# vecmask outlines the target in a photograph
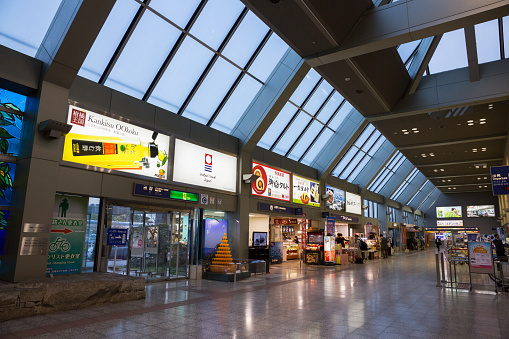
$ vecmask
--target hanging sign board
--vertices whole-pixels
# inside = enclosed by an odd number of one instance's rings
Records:
[[[272,168],[255,162],[252,162],[252,174],[259,176],[252,184],[252,195],[286,201],[290,201],[290,173]]]
[[[468,245],[469,260],[470,270],[471,273],[477,273],[486,274],[494,272],[493,259],[491,246],[491,242],[469,242]]]
[[[67,124],[73,125],[71,131],[65,135],[64,150],[62,159],[66,161],[88,165],[160,179],[167,180],[169,137],[125,122],[74,106],[70,105]]]
[[[490,167],[493,195],[505,195],[509,194],[509,166],[498,166],[494,167]]]
[[[345,191],[326,185],[326,196],[327,194],[326,203],[326,208],[329,209],[337,211],[344,211],[345,209]]]
[[[303,178],[293,174],[292,180],[293,190],[293,198],[292,202],[295,203],[300,204],[317,207],[320,207],[319,182]]]
[[[346,212],[348,213],[359,214],[359,216],[362,212],[361,196],[359,195],[348,192],[346,192]]]
[[[327,217],[326,228],[326,234],[329,235],[333,236],[335,231],[335,217]]]

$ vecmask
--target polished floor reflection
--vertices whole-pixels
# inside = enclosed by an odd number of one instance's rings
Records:
[[[183,281],[148,284],[146,300],[98,306],[86,309],[22,319],[0,323],[0,338],[34,337],[63,338],[273,338],[503,338],[509,338],[509,297],[504,294],[485,294],[436,288],[433,251],[422,252],[403,254],[380,260],[370,261],[363,265],[324,267],[309,266],[300,268],[298,262],[292,262],[280,267],[272,266],[270,274],[254,277],[236,284],[210,281]]]

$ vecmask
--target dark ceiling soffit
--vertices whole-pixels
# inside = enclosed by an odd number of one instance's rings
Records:
[[[366,11],[359,20],[340,47],[322,51],[313,55],[306,55],[306,61],[313,67],[331,63],[395,46],[416,40],[430,37],[495,19],[509,15],[509,5],[507,1],[493,0],[455,2],[455,6],[444,6],[443,0],[414,0],[405,2],[401,1]]]
[[[65,88],[70,88],[76,76],[95,41],[114,5],[116,0],[105,0],[101,1],[82,1],[78,3],[71,1],[63,1],[36,55],[37,58],[43,61],[46,65],[44,72],[44,81],[46,81]],[[62,32],[62,27],[66,28]]]
[[[29,95],[33,91],[37,90],[39,87],[40,80],[43,63],[39,60],[28,56],[4,46],[0,46],[0,68],[0,88],[4,89],[25,95]]]
[[[501,158],[480,159],[475,160],[463,161],[452,162],[444,163],[424,164],[416,166],[416,167],[421,168],[426,167],[445,166],[449,165],[470,164],[474,163],[476,164],[480,164],[488,162],[493,162],[502,161],[505,159],[501,157]]]
[[[477,51],[475,30],[474,26],[469,26],[464,28],[464,31],[466,43],[467,56],[469,72],[470,80],[472,82],[480,80],[480,75],[478,58]]]
[[[434,147],[447,146],[455,144],[462,144],[474,142],[489,141],[496,140],[507,139],[507,134],[501,134],[497,135],[485,137],[473,138],[453,140],[449,140],[442,142],[431,143],[417,144],[398,147],[398,150],[402,151],[407,150]]]
[[[434,37],[430,37],[422,40],[417,52],[410,65],[408,69],[409,74],[412,80],[406,94],[406,96],[410,95],[415,93],[419,84],[438,45],[443,35],[441,34]]]
[[[487,172],[483,174],[484,173],[470,174],[455,175],[443,176],[427,176],[427,177],[429,180],[442,179],[461,178],[466,177],[476,177],[488,175],[491,175],[489,169],[487,169]]]
[[[415,94],[409,96],[400,101],[391,112],[378,114],[366,117],[370,122],[389,119],[405,117],[461,107],[472,106],[480,104],[497,102],[509,99],[509,81],[506,80],[509,75],[509,59],[503,59],[479,65],[483,77],[478,82],[472,82],[465,78],[465,71],[468,72],[467,68],[457,69],[424,77],[420,85]],[[445,93],[449,96],[441,102],[440,93]]]

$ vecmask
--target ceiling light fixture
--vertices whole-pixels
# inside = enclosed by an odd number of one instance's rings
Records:
[[[442,172],[446,171],[444,169],[440,169],[441,173]]]

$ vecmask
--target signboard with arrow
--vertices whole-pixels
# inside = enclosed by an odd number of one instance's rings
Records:
[[[81,273],[83,249],[86,230],[87,213],[88,209],[88,197],[84,197],[71,195],[56,194],[54,207],[53,218],[51,229],[51,234],[48,251],[48,262],[46,272],[47,275],[71,274]]]

